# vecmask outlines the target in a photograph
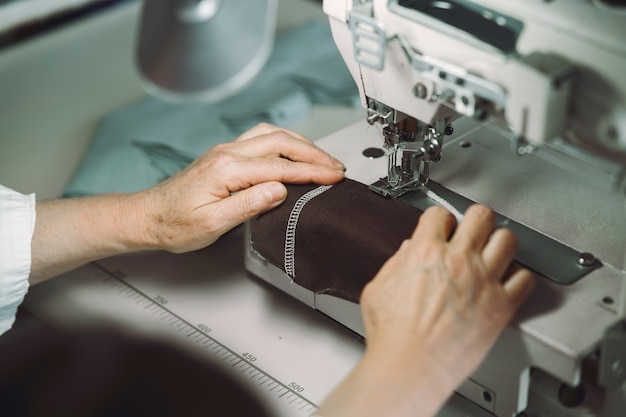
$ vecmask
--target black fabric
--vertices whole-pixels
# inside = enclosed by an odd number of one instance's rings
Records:
[[[385,262],[413,232],[422,211],[400,200],[384,198],[373,192],[365,185],[350,179],[346,179],[308,202],[300,214],[296,229],[295,272],[295,282],[314,292],[330,294],[351,301],[358,302],[362,289],[376,274]],[[270,262],[284,271],[284,256],[285,234],[290,213],[297,200],[318,185],[288,185],[288,199],[279,207],[260,216],[251,223],[251,242],[253,249]]]

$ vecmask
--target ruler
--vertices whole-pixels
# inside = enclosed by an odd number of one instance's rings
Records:
[[[259,280],[247,275],[243,267],[243,233],[237,232],[204,250],[182,255],[167,253],[145,253],[116,257],[89,264],[67,274],[31,288],[25,305],[34,313],[60,323],[93,326],[99,319],[126,329],[160,337],[231,368],[235,377],[244,383],[267,407],[272,416],[310,416],[360,359],[364,348],[362,339],[336,322]]]
[[[228,364],[236,372],[253,383],[268,396],[285,404],[293,416],[305,415],[309,416],[317,410],[318,405],[301,394],[303,388],[295,384],[287,385],[281,382],[254,364],[256,357],[248,353],[239,354],[210,336],[211,328],[204,324],[193,324],[176,314],[165,306],[162,299],[154,299],[128,283],[101,265],[94,263],[94,278],[99,279],[103,286],[119,296],[126,298],[136,309],[137,318],[145,320],[157,320],[179,333],[182,337],[198,346],[216,359]]]

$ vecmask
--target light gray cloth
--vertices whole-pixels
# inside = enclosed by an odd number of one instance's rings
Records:
[[[357,88],[334,44],[327,19],[320,19],[307,22],[280,35],[276,40],[273,52],[267,64],[251,85],[238,94],[221,102],[212,104],[173,104],[149,97],[122,108],[104,117],[99,126],[83,160],[65,190],[64,196],[68,197],[113,192],[133,192],[155,185],[181,169],[216,144],[229,141],[260,122],[267,122],[286,128],[307,117],[313,103],[330,104],[360,105]]]

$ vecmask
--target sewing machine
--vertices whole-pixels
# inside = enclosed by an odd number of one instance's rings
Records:
[[[515,261],[533,270],[538,276],[537,290],[502,335],[480,368],[463,384],[440,415],[487,416],[622,416],[626,407],[626,276],[625,268],[626,212],[624,202],[626,151],[626,5],[617,1],[463,0],[435,1],[405,0],[324,1],[335,41],[357,84],[365,111],[364,120],[322,139],[317,143],[347,164],[347,176],[368,185],[372,192],[422,208],[445,201],[461,211],[474,201],[488,205],[498,213],[500,224],[510,227],[520,238],[520,249]],[[364,336],[358,302],[304,286],[280,264],[272,263],[254,247],[251,222],[247,226],[246,266],[247,270]],[[438,202],[425,196],[428,189],[442,199]]]

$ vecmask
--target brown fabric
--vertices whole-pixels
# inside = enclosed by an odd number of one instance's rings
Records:
[[[352,180],[347,179],[306,203],[300,215],[296,230],[295,271],[295,282],[317,293],[326,293],[352,301],[358,302],[363,286],[373,278],[384,263],[397,249],[403,241],[411,236],[422,211],[400,200],[384,198],[369,190],[367,186]],[[288,185],[288,199],[279,207],[258,217],[252,224],[251,237],[252,248],[274,265],[284,270],[284,250],[286,226],[292,209],[297,200],[308,191],[315,189],[318,185]]]

